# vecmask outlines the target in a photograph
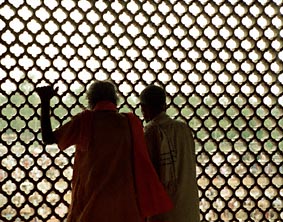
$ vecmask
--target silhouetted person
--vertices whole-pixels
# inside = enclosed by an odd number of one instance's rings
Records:
[[[49,112],[50,110],[50,100],[56,93],[51,86],[38,88],[36,91],[41,99],[41,119],[42,137],[45,144],[50,144],[57,143],[60,149],[63,150],[73,145],[76,146],[73,177],[72,182],[72,199],[67,221],[70,222],[143,222],[145,217],[169,210],[172,206],[170,200],[158,178],[150,161],[145,144],[142,125],[138,118],[132,114],[119,114],[116,108],[117,102],[117,97],[114,85],[106,81],[97,81],[91,85],[87,93],[89,108],[73,117],[70,121],[53,131],[51,127]]]
[[[166,113],[166,97],[165,90],[159,86],[151,85],[143,90],[140,96],[140,100],[142,112],[147,124],[145,128],[145,137],[149,151],[150,157],[158,175],[166,190],[173,202],[174,206],[173,210],[163,214],[149,218],[149,221],[188,222],[199,222],[200,218],[198,192],[196,176],[196,162],[194,142],[190,128],[183,122],[171,119]]]

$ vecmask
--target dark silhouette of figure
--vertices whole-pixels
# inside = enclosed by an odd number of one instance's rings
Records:
[[[172,200],[175,208],[172,211],[149,218],[149,221],[188,222],[199,222],[200,218],[198,193],[196,177],[196,162],[194,141],[191,130],[186,123],[171,119],[166,113],[166,96],[164,88],[154,85],[150,85],[143,90],[140,96],[140,100],[142,112],[147,124],[145,128],[145,136],[151,160],[161,181]]]
[[[117,96],[115,87],[111,82],[105,81],[97,81],[92,84],[87,93],[89,108],[74,116],[70,121],[53,131],[51,127],[49,112],[50,112],[50,99],[56,95],[56,91],[50,86],[42,87],[36,90],[41,100],[41,119],[42,139],[45,144],[51,144],[56,143],[61,150],[63,150],[73,145],[76,146],[73,177],[72,180],[72,199],[68,215],[67,222],[142,222],[147,216],[156,214],[167,211],[172,208],[172,204],[170,200],[158,178],[150,161],[145,143],[142,126],[140,120],[134,115],[130,113],[126,114],[122,114],[117,111]]]

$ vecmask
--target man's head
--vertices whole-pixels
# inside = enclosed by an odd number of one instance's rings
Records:
[[[140,99],[141,107],[143,114],[144,117],[147,122],[151,120],[155,117],[162,112],[166,110],[166,94],[164,89],[158,86],[154,85],[149,85],[141,92]]]
[[[103,101],[107,101],[111,102],[116,105],[117,105],[118,98],[117,96],[115,87],[111,82],[107,81],[94,81],[96,82],[92,83],[87,92],[87,96],[89,108],[92,109],[93,109],[98,102]]]

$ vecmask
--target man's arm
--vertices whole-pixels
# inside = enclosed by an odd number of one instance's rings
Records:
[[[36,91],[40,98],[41,102],[41,117],[40,119],[41,125],[42,139],[45,144],[51,144],[56,143],[56,140],[54,134],[52,130],[50,118],[50,100],[55,94],[55,92],[51,86],[44,86],[46,87],[41,87],[36,89]]]

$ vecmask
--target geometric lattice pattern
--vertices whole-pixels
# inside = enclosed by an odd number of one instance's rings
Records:
[[[153,83],[165,86],[168,93],[168,113],[173,117],[186,121],[193,128],[196,145],[197,167],[201,216],[201,221],[283,221],[283,73],[283,4],[282,0],[134,0],[101,0],[97,1],[83,0],[44,0],[40,1],[26,0],[0,0],[0,105],[1,109],[0,124],[0,221],[64,222],[70,200],[74,147],[62,153],[55,145],[44,147],[41,141],[39,117],[39,99],[34,91],[35,87],[47,84],[58,86],[60,98],[52,99],[52,125],[56,128],[86,107],[85,91],[92,80],[112,79],[120,92],[119,110],[132,111],[141,116],[137,97],[146,84]]]

